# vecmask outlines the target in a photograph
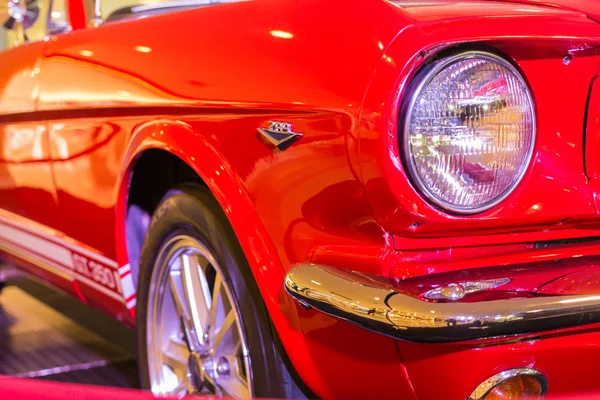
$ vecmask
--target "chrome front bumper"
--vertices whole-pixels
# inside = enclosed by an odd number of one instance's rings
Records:
[[[524,335],[600,322],[600,295],[553,296],[472,302],[427,302],[403,293],[394,280],[363,273],[347,271],[332,267],[307,263],[301,263],[293,266],[286,276],[285,287],[288,293],[303,305],[355,324],[369,330],[398,339],[414,342],[431,343],[445,343]]]

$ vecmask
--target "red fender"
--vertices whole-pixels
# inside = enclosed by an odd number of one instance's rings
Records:
[[[322,377],[309,367],[313,361],[310,360],[307,341],[298,322],[297,307],[283,289],[284,270],[273,244],[269,238],[261,221],[258,217],[244,187],[221,154],[201,135],[196,132],[186,123],[172,120],[157,120],[140,125],[132,134],[124,158],[124,167],[119,178],[116,212],[116,250],[118,264],[122,266],[129,263],[126,245],[125,230],[125,220],[130,182],[137,159],[147,150],[158,149],[166,151],[178,157],[191,167],[207,185],[225,212],[234,230],[248,261],[272,320],[290,359],[309,385],[323,386]],[[131,311],[132,319],[135,314],[135,306]]]

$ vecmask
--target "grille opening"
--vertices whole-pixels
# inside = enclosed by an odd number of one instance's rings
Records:
[[[552,240],[548,241],[534,242],[534,248],[544,248],[553,247],[572,244],[593,242],[596,241],[600,241],[600,236],[595,236],[591,237],[580,238],[568,239]]]

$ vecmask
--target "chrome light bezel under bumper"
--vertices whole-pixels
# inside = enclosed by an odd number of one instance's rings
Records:
[[[303,305],[355,324],[371,331],[405,341],[425,343],[447,343],[532,334],[600,322],[600,295],[584,295],[550,296],[474,302],[451,302],[439,303],[423,301],[402,292],[394,280],[365,273],[349,271],[333,267],[308,263],[300,263],[292,266],[285,279],[285,290]]]
[[[548,390],[549,383],[547,378],[542,373],[535,369],[530,367],[524,367],[520,368],[516,368],[503,371],[487,379],[476,388],[466,400],[484,400],[490,393],[493,389],[504,382],[516,377],[523,376],[529,376],[534,378],[539,382],[541,390],[541,397],[545,396]]]

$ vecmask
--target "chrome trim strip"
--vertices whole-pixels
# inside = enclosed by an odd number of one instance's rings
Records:
[[[522,299],[513,299],[466,303],[456,302],[441,303],[427,302],[410,296],[400,291],[394,280],[365,273],[348,271],[332,267],[307,263],[301,263],[293,266],[287,274],[284,282],[286,291],[303,305],[352,323],[372,331],[398,339],[414,342],[429,343],[446,343],[521,335],[600,322],[600,295],[551,296]]]
[[[489,378],[480,384],[472,393],[467,400],[484,400],[491,390],[502,382],[515,377],[524,375],[531,376],[537,379],[541,386],[541,395],[543,396],[547,393],[548,387],[548,380],[544,375],[535,369],[527,367],[523,368],[517,368],[504,371],[497,374]]]

